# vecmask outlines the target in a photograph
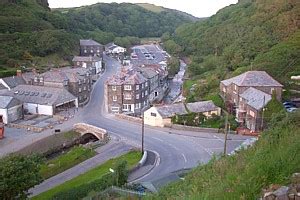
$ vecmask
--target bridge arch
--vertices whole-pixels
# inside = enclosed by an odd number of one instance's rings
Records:
[[[95,126],[84,123],[77,123],[79,124],[75,124],[73,129],[77,132],[81,134],[81,137],[85,137],[91,135],[95,137],[99,140],[106,140],[108,139],[108,135],[106,130]]]

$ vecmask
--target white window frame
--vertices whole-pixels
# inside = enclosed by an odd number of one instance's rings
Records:
[[[86,91],[86,86],[85,87],[84,85],[83,90]]]
[[[132,95],[129,93],[124,93],[124,99],[127,100],[131,100],[132,99]]]
[[[132,89],[131,85],[124,85],[124,90],[129,91],[133,90]]]
[[[148,85],[148,82],[145,82],[145,87],[149,86]]]
[[[136,94],[136,99],[139,99],[140,97],[140,95],[138,94]]]
[[[142,92],[142,98],[144,98],[144,92]]]
[[[112,85],[112,87],[111,85],[112,91],[116,91],[117,89],[116,85]]]
[[[115,95],[113,95],[112,99],[114,100],[112,101],[117,101],[117,96]]]
[[[136,85],[136,90],[139,90],[139,85]]]
[[[148,95],[148,91],[146,89],[145,94],[146,97]]]
[[[79,86],[78,91],[80,94],[82,91],[82,90]]]

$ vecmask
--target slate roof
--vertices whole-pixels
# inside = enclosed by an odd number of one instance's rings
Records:
[[[63,67],[65,68],[53,69],[51,70],[46,72],[39,75],[40,77],[44,77],[44,81],[47,82],[53,82],[62,83],[65,81],[76,82],[79,80],[83,79],[86,74],[89,73],[89,70],[81,67],[77,67],[73,68],[69,67]]]
[[[155,69],[147,68],[139,67],[135,69],[142,74],[145,78],[150,79],[154,77],[159,74],[159,73],[154,70]]]
[[[21,84],[25,84],[25,81],[22,77],[18,76],[13,76],[9,77],[6,77],[1,79],[11,88],[17,87],[16,86]]]
[[[15,98],[10,96],[6,96],[0,95],[0,109],[4,109],[11,108],[18,105],[22,104],[19,100]]]
[[[188,103],[186,105],[187,109],[191,112],[199,113],[213,111],[217,109],[218,107],[211,101],[204,101],[200,102]]]
[[[80,46],[101,46],[103,45],[91,39],[81,39],[80,42]]]
[[[74,56],[73,60],[71,61],[76,62],[97,62],[101,61],[101,58],[97,56],[91,57],[93,56],[86,56],[88,57],[84,56]]]
[[[259,90],[252,87],[250,87],[239,96],[241,97],[247,101],[247,104],[257,110],[259,110],[263,108],[271,99],[272,98],[271,95],[265,93]]]
[[[13,97],[21,101],[21,102],[30,103],[34,103],[42,105],[57,105],[72,101],[76,99],[76,97],[74,96],[64,88],[56,88],[39,86],[29,85],[19,85],[11,90],[11,91],[6,92],[5,95]]]
[[[156,109],[161,116],[163,118],[167,118],[172,117],[176,115],[184,115],[189,113],[187,111],[184,104],[182,103],[176,103],[178,104],[174,104],[161,106],[156,107]]]
[[[0,90],[2,90],[7,89],[4,85],[0,83]]]
[[[115,75],[108,79],[106,83],[109,85],[117,85],[128,84],[132,85],[141,84],[147,81],[147,79],[141,74],[135,70],[131,69],[127,70],[123,70],[119,72]]]
[[[248,71],[238,76],[225,80],[224,80],[220,82],[227,86],[231,84],[232,83],[236,84],[238,86],[250,86],[248,87],[255,86],[267,86],[282,87],[282,85],[271,77],[271,76],[264,71]]]

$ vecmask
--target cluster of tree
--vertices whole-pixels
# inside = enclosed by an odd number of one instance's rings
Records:
[[[114,3],[110,4],[100,3],[89,6],[77,8],[50,10],[48,6],[47,0],[12,0],[1,2],[0,11],[0,40],[1,44],[0,51],[0,66],[13,67],[19,66],[23,64],[22,56],[26,50],[34,57],[43,57],[54,54],[64,57],[68,55],[76,54],[78,51],[78,38],[92,38],[100,43],[105,44],[113,41],[122,46],[128,47],[139,43],[141,37],[160,37],[163,33],[168,32],[173,33],[178,26],[192,20],[187,16],[166,8],[161,12],[153,12],[134,4],[123,3],[119,4]]]
[[[261,0],[254,1],[246,0],[241,0],[236,5],[232,5],[221,10],[217,14],[206,20],[183,25],[177,28],[174,35],[164,34],[162,39],[165,40],[165,47],[171,52],[185,56],[189,56],[192,62],[189,66],[189,73],[192,78],[204,80],[208,86],[201,86],[199,96],[199,98],[203,98],[208,94],[216,91],[218,88],[209,86],[214,82],[218,83],[221,80],[241,73],[248,70],[265,70],[275,78],[284,84],[288,84],[291,75],[296,75],[300,73],[300,37],[299,26],[295,20],[297,18],[299,10],[299,4],[295,1],[290,1],[280,0],[271,3]],[[209,77],[214,76],[214,81]]]

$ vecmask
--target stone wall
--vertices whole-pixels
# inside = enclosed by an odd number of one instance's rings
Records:
[[[122,119],[133,122],[138,123],[142,123],[142,119],[137,117],[134,117],[123,114],[115,114],[115,115],[117,118]]]
[[[82,135],[87,134],[85,133],[90,133],[95,135],[99,140],[106,140],[108,139],[108,135],[106,130],[98,127],[83,123],[79,123],[72,126],[74,127],[74,131],[78,132]]]
[[[261,198],[259,199],[264,200],[300,200],[300,173],[295,173],[294,175],[293,173],[291,180],[291,184],[288,186],[271,185],[269,188],[263,190],[263,193]]]

